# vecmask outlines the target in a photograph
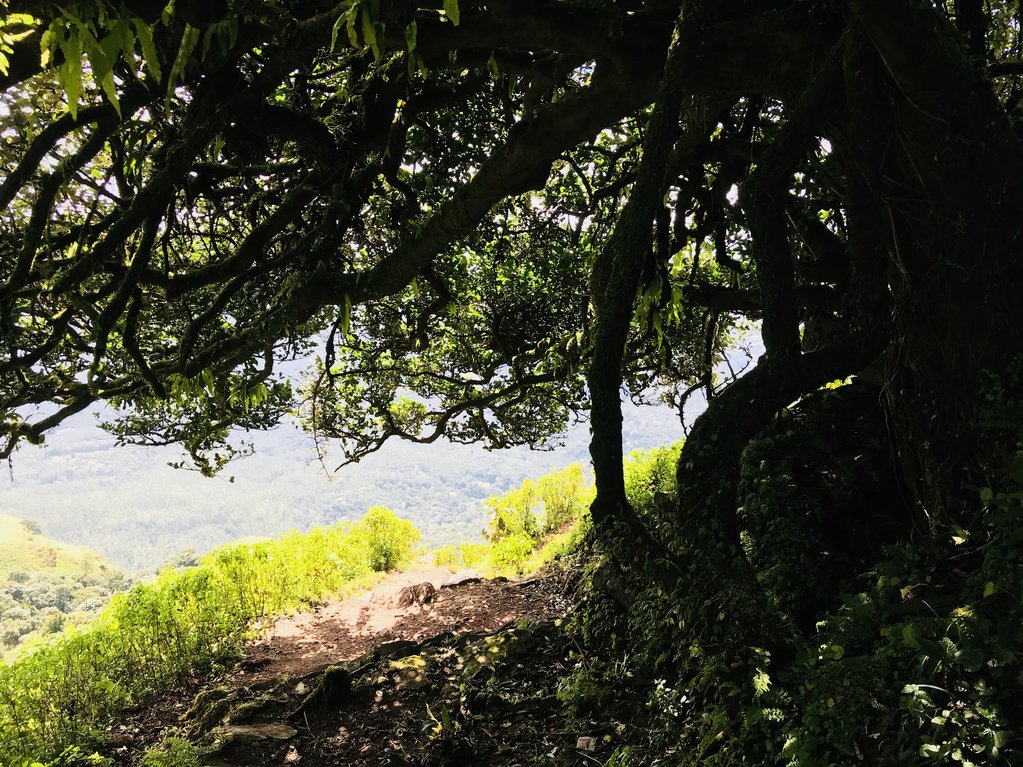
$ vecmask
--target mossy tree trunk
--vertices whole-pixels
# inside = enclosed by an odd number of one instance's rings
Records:
[[[977,484],[988,483],[1013,452],[1018,435],[1010,430],[977,430],[985,409],[985,382],[990,374],[1007,381],[1023,350],[1023,323],[1014,320],[1023,273],[1018,212],[1023,204],[1023,150],[1007,115],[956,30],[928,4],[909,0],[851,0],[842,12],[846,27],[826,62],[816,62],[815,74],[791,107],[772,144],[760,154],[741,194],[760,288],[766,353],[755,369],[714,398],[694,426],[678,461],[678,516],[682,545],[669,546],[653,537],[627,503],[622,479],[621,414],[622,351],[638,285],[640,262],[654,221],[653,191],[636,186],[613,239],[594,267],[594,295],[597,311],[589,384],[593,402],[591,449],[599,488],[593,518],[634,562],[647,561],[646,572],[665,591],[681,588],[701,596],[706,634],[734,644],[752,642],[784,655],[785,627],[765,614],[754,576],[740,545],[736,493],[742,452],[751,439],[785,407],[828,382],[882,363],[885,402],[891,419],[893,445],[921,517],[935,530],[956,520]],[[822,137],[830,139],[842,170],[843,249],[850,277],[838,316],[845,330],[821,346],[802,348],[795,273],[795,233],[788,217],[791,180]],[[678,107],[672,102],[659,102],[645,150],[654,151],[657,121]],[[670,92],[673,74],[670,57],[663,92]]]

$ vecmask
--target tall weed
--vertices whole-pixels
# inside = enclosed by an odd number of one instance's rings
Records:
[[[420,535],[411,523],[378,506],[359,522],[286,535],[276,541],[226,547],[206,555],[195,568],[163,570],[152,583],[139,584],[114,598],[98,619],[82,627],[73,627],[31,647],[9,664],[0,664],[0,766],[13,767],[38,759],[53,759],[68,747],[92,748],[102,743],[104,726],[120,711],[144,701],[148,696],[238,655],[255,622],[372,579],[375,572],[407,564]]]

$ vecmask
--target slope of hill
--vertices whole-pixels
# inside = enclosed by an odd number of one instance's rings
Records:
[[[356,520],[372,505],[381,504],[412,520],[422,532],[425,543],[434,546],[479,539],[486,524],[485,500],[535,476],[587,458],[588,424],[579,424],[566,435],[562,449],[538,453],[525,448],[488,452],[480,447],[437,443],[428,446],[397,442],[328,478],[314,455],[310,437],[292,426],[244,436],[256,444],[256,454],[227,467],[224,477],[209,480],[194,472],[171,469],[167,463],[180,459],[179,448],[116,448],[112,438],[96,428],[93,416],[85,412],[49,437],[45,448],[26,448],[16,456],[11,479],[0,478],[0,512],[36,521],[51,535],[91,547],[117,566],[132,572],[155,570],[178,552],[189,548],[200,553],[246,536],[274,536],[292,529],[306,530],[343,519]],[[626,451],[673,442],[682,435],[677,416],[662,407],[628,408],[625,439]],[[325,464],[332,470],[341,458],[331,454]]]
[[[60,576],[67,576],[75,580],[98,573],[102,573],[114,569],[103,558],[88,548],[59,542],[44,536],[36,523],[5,514],[0,514],[0,580],[7,580],[12,573],[27,573],[42,572]]]
[[[0,652],[7,652],[35,637],[61,630],[67,623],[87,620],[103,606],[111,594],[127,587],[130,582],[121,571],[88,548],[63,543],[44,536],[36,523],[0,513]]]

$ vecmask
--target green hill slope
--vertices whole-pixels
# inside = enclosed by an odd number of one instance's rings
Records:
[[[9,515],[0,514],[0,653],[5,653],[35,637],[59,630],[69,622],[80,622],[89,618],[105,605],[110,595],[127,587],[131,582],[120,570],[89,549],[56,541],[43,535],[35,524]]]
[[[117,570],[99,555],[87,548],[59,542],[42,535],[35,523],[0,513],[0,581],[6,581],[12,573],[33,573],[37,572],[67,576],[73,579]]]

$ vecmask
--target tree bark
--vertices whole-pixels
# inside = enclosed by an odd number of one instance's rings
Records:
[[[1023,282],[1022,233],[1017,222],[1023,199],[1023,147],[988,83],[983,80],[950,26],[931,6],[904,0],[850,0],[853,22],[863,35],[861,59],[876,57],[873,99],[881,99],[892,118],[884,157],[875,152],[860,153],[851,136],[877,132],[877,124],[865,125],[850,116],[850,143],[845,152],[858,176],[877,184],[870,204],[885,215],[887,275],[894,304],[895,340],[889,352],[886,389],[902,460],[922,511],[935,521],[954,520],[971,498],[967,486],[991,483],[1014,448],[1015,433],[978,430],[988,375],[1006,379],[1023,354],[1023,324],[1005,321],[1018,315],[1019,287]]]

